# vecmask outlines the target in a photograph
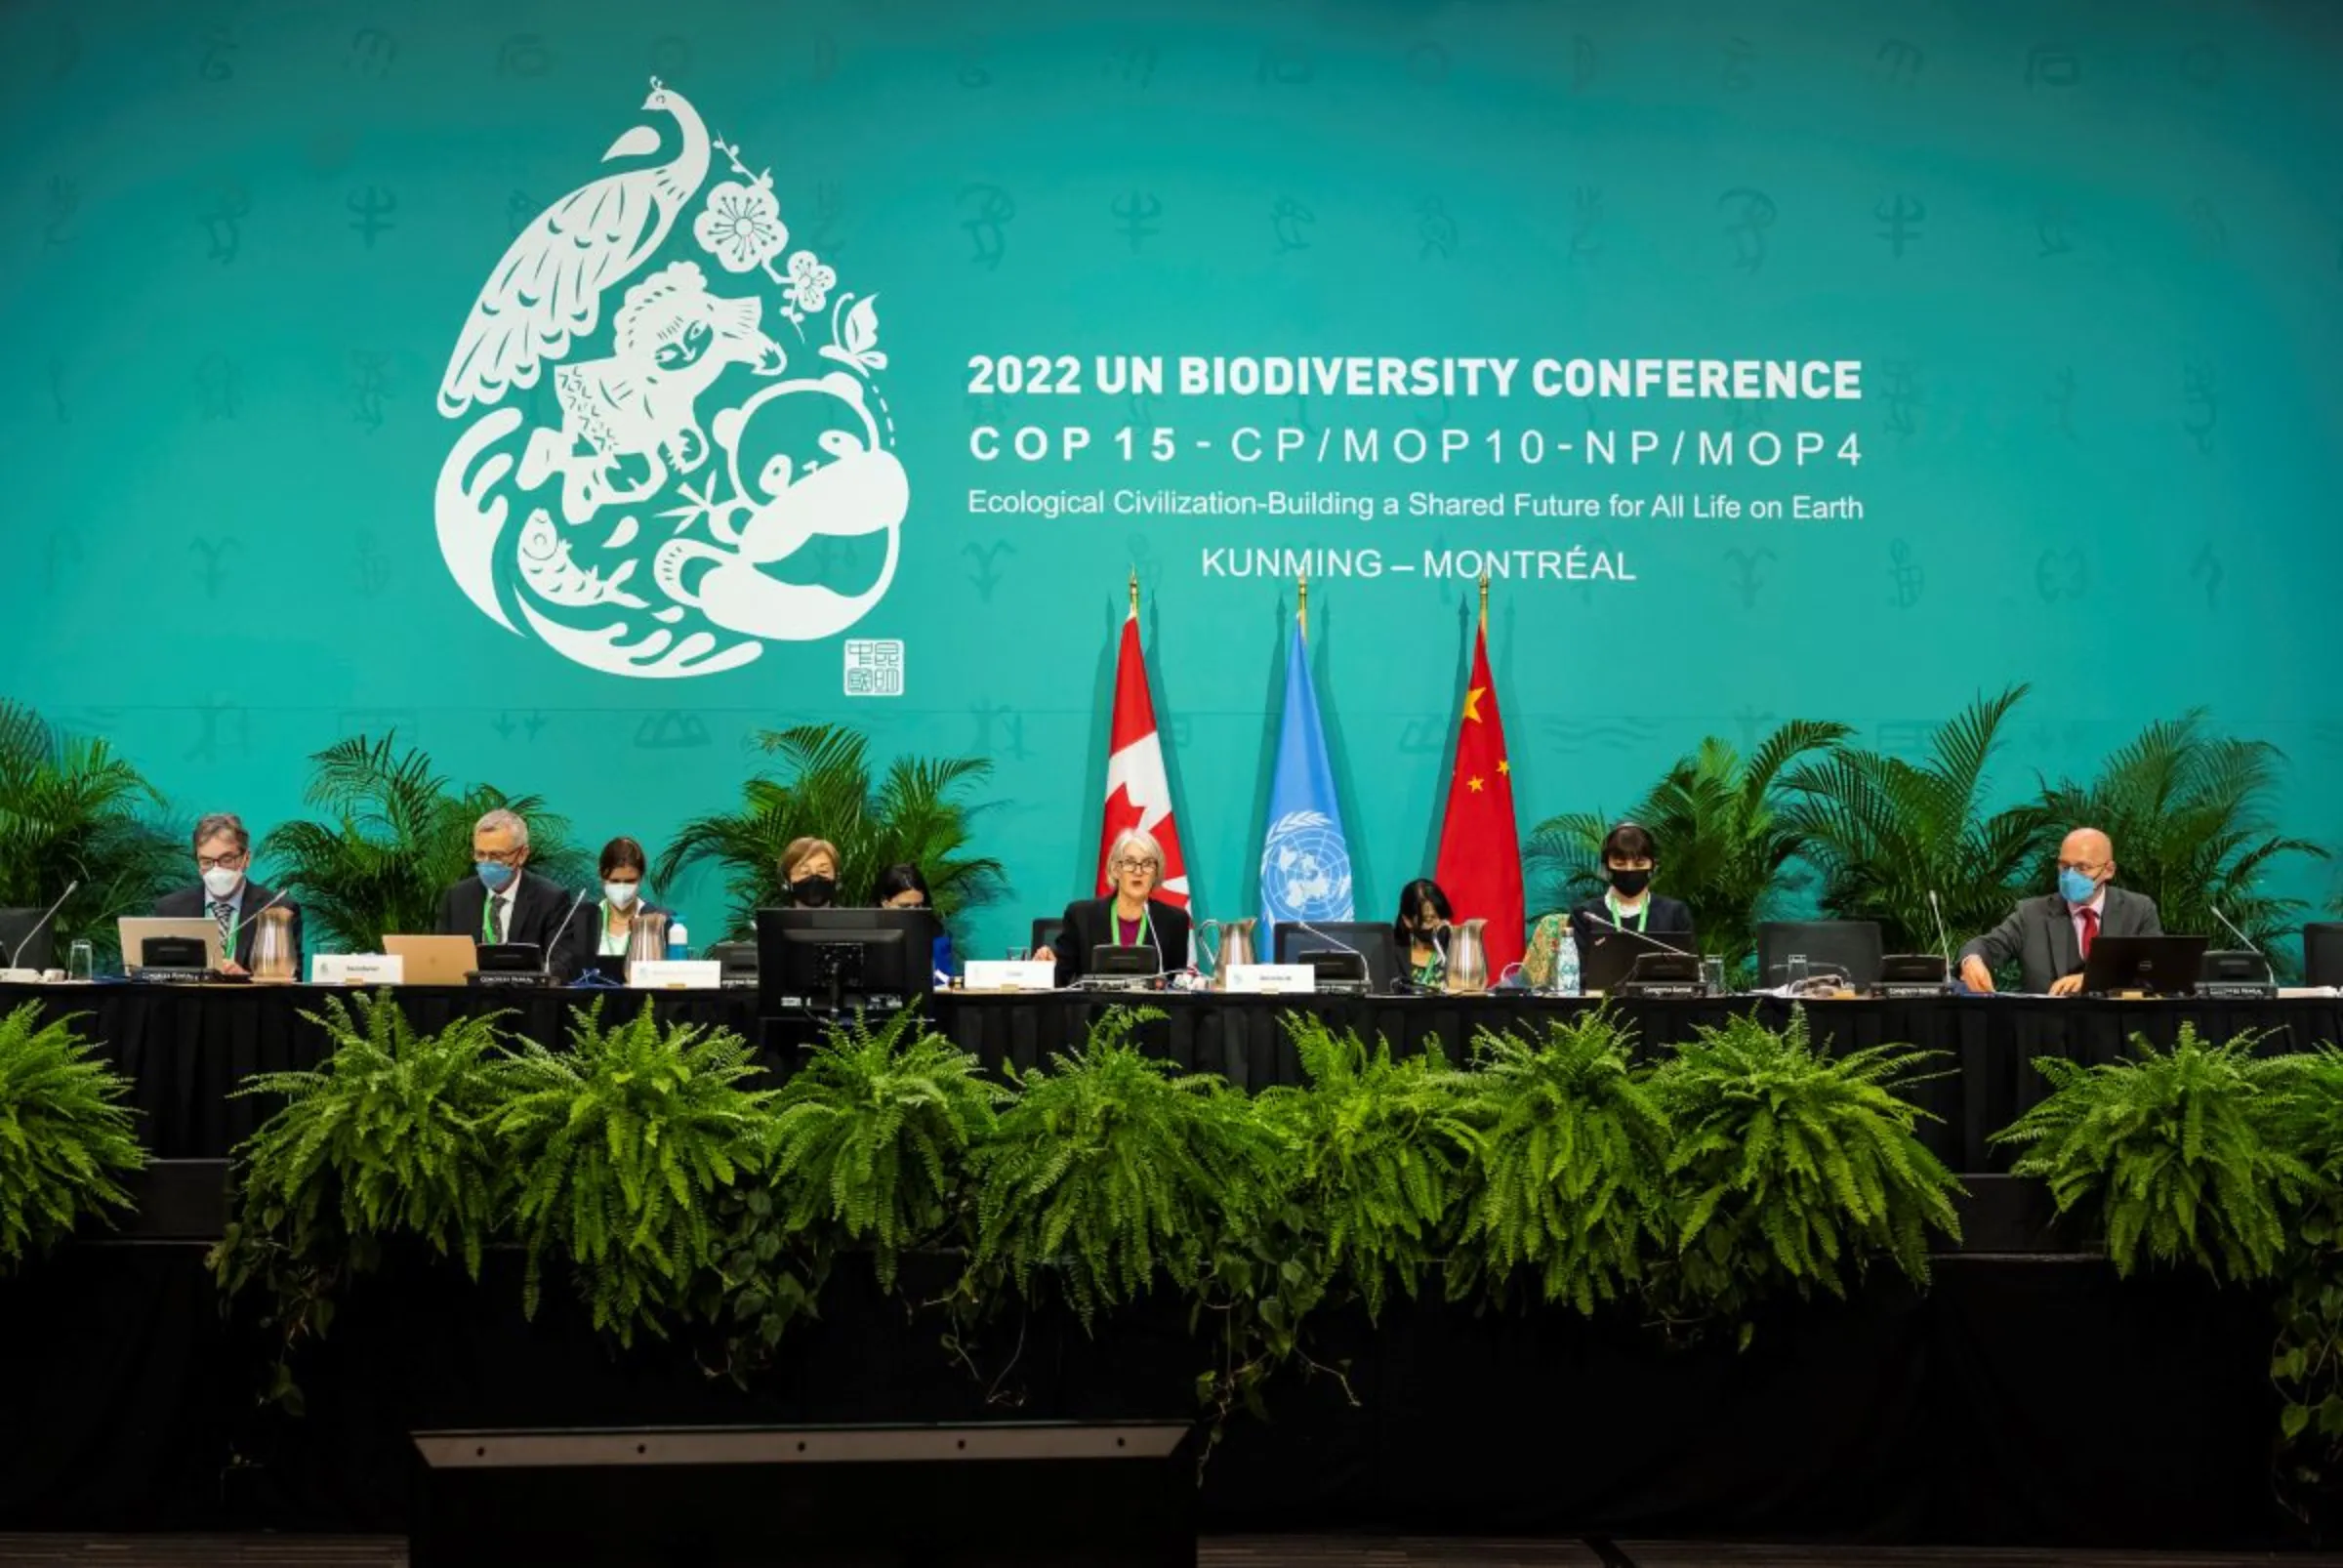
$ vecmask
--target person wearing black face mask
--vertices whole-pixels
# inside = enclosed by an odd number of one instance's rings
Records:
[[[840,854],[834,843],[808,836],[793,840],[786,847],[780,859],[780,874],[792,906],[800,908],[827,908],[836,901]]]
[[[1537,922],[1523,965],[1524,979],[1535,989],[1550,984],[1565,929],[1578,946],[1583,964],[1587,948],[1615,928],[1655,936],[1674,947],[1693,948],[1694,928],[1689,905],[1652,892],[1651,886],[1658,857],[1656,841],[1641,825],[1624,821],[1605,837],[1600,852],[1608,886],[1601,895],[1583,900],[1565,914],[1550,914]]]

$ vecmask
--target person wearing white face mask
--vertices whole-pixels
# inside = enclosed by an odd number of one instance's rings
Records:
[[[647,857],[642,846],[632,837],[620,836],[609,841],[600,852],[599,873],[602,894],[598,909],[598,939],[592,951],[602,958],[626,956],[637,918],[646,912],[671,916],[673,912],[641,900],[641,885],[647,870]]]
[[[157,901],[152,912],[156,917],[178,919],[212,918],[222,929],[223,973],[237,976],[249,974],[259,912],[271,906],[289,911],[294,973],[302,973],[303,937],[301,909],[270,889],[249,880],[251,858],[249,835],[239,817],[228,812],[203,815],[193,831],[192,847],[201,885],[173,891]],[[127,962],[136,963],[136,955],[125,955]]]

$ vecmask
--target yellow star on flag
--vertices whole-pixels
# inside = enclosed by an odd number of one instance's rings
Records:
[[[1481,792],[1484,787],[1484,778],[1476,775],[1468,778],[1468,788],[1474,792]]]
[[[1481,722],[1481,717],[1477,711],[1477,701],[1487,691],[1486,687],[1473,687],[1468,689],[1464,703],[1464,717],[1466,722]]]
[[[1498,770],[1500,775],[1509,775],[1509,760],[1500,759],[1498,763]]]

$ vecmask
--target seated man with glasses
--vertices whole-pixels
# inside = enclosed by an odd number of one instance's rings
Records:
[[[575,974],[595,943],[596,923],[590,910],[570,919],[573,895],[554,883],[525,869],[530,850],[528,825],[520,815],[502,807],[483,814],[473,835],[474,874],[447,888],[436,928],[439,934],[472,936],[480,945],[518,943],[539,946],[549,970],[558,979]],[[559,951],[554,944],[559,932]]]
[[[302,928],[300,907],[248,879],[251,857],[248,832],[238,816],[226,812],[203,815],[192,833],[192,847],[201,885],[169,892],[154,904],[155,917],[177,919],[213,918],[222,931],[223,974],[249,974],[259,913],[270,906],[290,910],[290,935],[296,975],[302,971]],[[138,954],[124,954],[125,964],[136,966]]]
[[[2076,828],[2062,841],[2057,863],[2057,890],[2045,896],[2026,899],[1994,929],[1970,941],[1959,953],[1959,975],[1972,991],[1994,992],[1993,968],[2017,961],[2023,991],[2070,997],[2082,989],[2084,961],[2099,936],[2153,936],[2162,934],[2158,909],[2151,897],[2109,886],[2117,868],[2111,839],[2097,828]]]
[[[1107,945],[1152,947],[1158,972],[1171,973],[1187,968],[1190,922],[1186,911],[1151,896],[1163,877],[1164,855],[1160,843],[1144,830],[1130,829],[1117,836],[1109,849],[1108,868],[1114,890],[1110,896],[1072,902],[1067,906],[1053,941],[1034,952],[1035,960],[1055,962],[1056,984],[1065,988],[1087,972],[1093,947]]]

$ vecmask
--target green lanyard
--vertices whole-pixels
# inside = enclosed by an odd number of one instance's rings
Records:
[[[1645,929],[1651,907],[1651,900],[1648,892],[1642,905],[1635,913],[1635,923],[1631,928],[1621,916],[1621,911],[1612,893],[1606,891],[1605,902],[1614,925],[1622,929],[1632,929],[1640,933]]]

